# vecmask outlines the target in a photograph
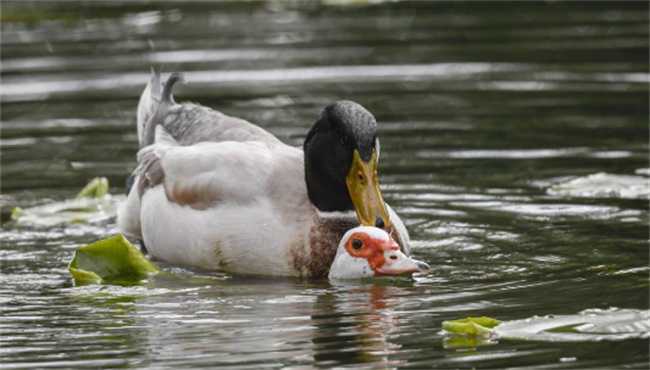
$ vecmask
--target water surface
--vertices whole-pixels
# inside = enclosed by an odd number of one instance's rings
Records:
[[[94,3],[78,4],[2,2],[2,189],[3,221],[13,206],[27,207],[70,198],[93,176],[108,176],[115,194],[123,193],[125,179],[136,163],[135,107],[152,63],[168,71],[185,71],[188,83],[177,88],[177,100],[193,100],[259,124],[290,144],[299,145],[324,104],[343,98],[358,101],[372,111],[379,121],[382,150],[381,179],[386,200],[401,214],[411,232],[415,254],[433,266],[433,271],[412,281],[359,282],[346,284],[292,280],[265,280],[188,271],[165,265],[174,275],[157,277],[141,287],[73,286],[65,268],[75,248],[116,232],[115,222],[39,229],[4,223],[0,232],[1,368],[198,367],[275,368],[334,367],[369,368],[573,368],[648,367],[648,339],[569,343],[504,340],[474,348],[457,348],[441,332],[441,321],[485,314],[505,321],[549,314],[574,314],[587,309],[648,309],[649,290],[647,174],[648,162],[648,4],[641,2],[609,3],[386,3],[366,5],[259,3]],[[608,191],[590,191],[587,179],[629,175],[640,190],[631,193],[614,181]],[[578,179],[579,189],[567,192],[548,189]]]

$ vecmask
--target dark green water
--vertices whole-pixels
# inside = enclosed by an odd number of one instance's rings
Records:
[[[3,220],[14,205],[24,207],[70,198],[93,176],[108,176],[117,195],[136,163],[135,107],[152,63],[168,71],[186,71],[188,83],[177,90],[177,99],[196,101],[260,124],[287,142],[299,145],[324,104],[343,98],[358,101],[377,115],[382,146],[381,178],[386,198],[405,219],[414,241],[414,253],[433,266],[433,272],[410,281],[345,284],[283,280],[254,280],[225,275],[198,274],[170,267],[177,277],[157,278],[142,287],[73,287],[66,266],[75,248],[115,232],[115,223],[38,229],[4,223],[0,232],[0,368],[98,368],[102,367],[163,368],[216,367],[251,368],[648,368],[648,339],[573,343],[505,340],[475,348],[454,348],[441,332],[441,321],[473,315],[487,315],[506,320],[610,308],[649,309],[649,285],[647,181],[639,170],[648,168],[648,4],[644,2],[524,2],[408,3],[348,6],[293,2],[211,4],[176,2],[137,4],[2,2],[2,192]],[[548,191],[551,184],[598,173],[632,177],[642,192],[612,183],[605,196],[584,196],[590,188],[577,186],[571,194]]]

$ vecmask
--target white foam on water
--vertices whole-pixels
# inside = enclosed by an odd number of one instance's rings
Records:
[[[624,175],[610,174],[602,172],[586,176],[572,179],[552,185],[546,192],[550,195],[572,197],[595,198],[613,198],[636,199],[650,199],[650,179],[642,176]]]
[[[646,176],[650,176],[650,168],[640,168],[635,170],[635,174],[640,175]]]

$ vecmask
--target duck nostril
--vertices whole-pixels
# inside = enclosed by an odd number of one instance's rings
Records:
[[[389,258],[392,260],[396,260],[399,258],[395,255],[391,255]]]

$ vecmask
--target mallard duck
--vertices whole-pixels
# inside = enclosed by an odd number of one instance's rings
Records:
[[[325,107],[306,137],[302,150],[285,144],[268,132],[251,123],[194,103],[175,103],[171,89],[182,76],[173,73],[163,86],[158,73],[152,73],[152,77],[140,98],[137,111],[138,140],[141,148],[138,154],[138,166],[134,172],[135,182],[118,214],[118,226],[125,235],[143,241],[149,254],[154,258],[180,265],[245,274],[318,278],[327,277],[344,234],[358,225],[384,229],[396,240],[405,256],[410,253],[408,233],[399,217],[383,200],[378,181],[378,164],[380,149],[374,116],[360,105],[351,101],[339,101]]]

